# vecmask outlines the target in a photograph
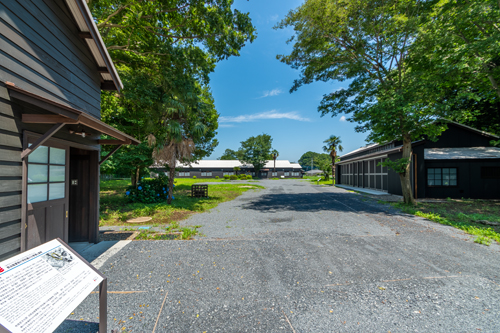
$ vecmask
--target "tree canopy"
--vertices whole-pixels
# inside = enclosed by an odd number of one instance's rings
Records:
[[[298,163],[304,168],[311,167],[311,160],[313,163],[313,167],[317,169],[320,169],[320,164],[325,161],[329,164],[330,158],[328,154],[312,152],[313,151],[309,151],[305,153],[299,158]]]
[[[292,11],[278,24],[277,28],[294,27],[295,35],[288,41],[294,44],[291,54],[276,56],[280,61],[300,70],[301,76],[294,83],[291,89],[292,93],[301,86],[316,81],[350,81],[348,88],[325,95],[318,109],[322,115],[330,114],[336,116],[342,113],[349,115],[348,120],[359,123],[355,130],[368,133],[368,140],[378,142],[401,140],[403,144],[403,159],[389,166],[399,173],[405,202],[414,202],[410,184],[409,164],[411,153],[411,141],[425,135],[434,139],[445,127],[435,122],[436,112],[429,107],[424,94],[423,84],[419,81],[417,73],[412,72],[407,65],[407,58],[412,42],[416,37],[421,16],[426,15],[430,8],[430,2],[408,0],[394,1],[386,0],[374,1],[352,0],[307,0],[303,5]]]
[[[239,158],[241,162],[253,165],[256,173],[257,173],[264,167],[268,160],[272,159],[271,155],[272,149],[272,139],[270,135],[266,134],[262,134],[257,136],[253,136],[244,141],[241,142],[241,146],[240,151]]]
[[[218,126],[218,116],[209,87],[209,76],[218,61],[237,55],[246,42],[252,42],[256,36],[249,15],[232,8],[233,0],[168,0],[146,1],[124,0],[90,0],[89,5],[102,37],[124,84],[122,92],[102,92],[102,117],[104,121],[145,142],[153,143],[157,155],[167,147],[188,148],[174,151],[191,152],[187,155],[181,154],[184,158],[195,160],[210,155],[218,143],[215,137]],[[123,154],[114,157],[120,160]]]
[[[222,155],[222,156],[219,157],[218,160],[238,160],[238,152],[230,149],[226,149]]]

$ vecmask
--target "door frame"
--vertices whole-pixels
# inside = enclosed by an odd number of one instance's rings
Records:
[[[89,233],[90,237],[89,242],[97,242],[99,218],[99,157],[100,147],[96,141],[96,146],[88,145],[52,137],[45,142],[44,145],[64,146],[67,150],[66,159],[67,166],[66,171],[66,177],[67,181],[65,190],[68,196],[68,204],[69,202],[69,185],[70,187],[69,171],[70,147],[74,147],[91,151],[90,158],[90,179],[94,179],[95,183],[90,185],[90,196],[91,196],[89,212],[89,219],[94,219],[93,223],[90,223],[90,228]],[[22,160],[22,181],[21,224],[21,252],[26,250],[27,241],[26,237],[27,219],[27,211],[28,207],[27,200],[27,158]],[[35,140],[44,135],[39,133],[23,130],[23,150],[27,148],[30,140]],[[69,221],[65,232],[67,233],[69,229]]]

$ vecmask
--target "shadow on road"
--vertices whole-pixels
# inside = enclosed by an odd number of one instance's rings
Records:
[[[354,212],[361,213],[365,212],[374,213],[383,212],[381,210],[361,202],[354,194],[346,193],[339,194],[333,193],[302,193],[298,194],[276,193],[272,193],[261,196],[257,199],[247,203],[242,206],[243,209],[257,210],[262,212],[281,211],[314,212],[329,210],[329,211],[350,212]]]

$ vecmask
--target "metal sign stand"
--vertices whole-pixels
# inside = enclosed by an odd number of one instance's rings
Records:
[[[66,246],[74,255],[80,259],[85,263],[94,271],[104,279],[99,285],[99,333],[107,333],[107,277],[105,276],[98,270],[69,246],[61,239],[57,238],[60,242]]]
[[[86,260],[70,247],[61,239],[57,238],[57,240],[61,243],[73,254],[81,260],[95,272],[104,279],[102,281],[99,285],[99,333],[107,333],[107,278],[98,270],[94,267]],[[10,331],[0,324],[0,333],[11,333]]]

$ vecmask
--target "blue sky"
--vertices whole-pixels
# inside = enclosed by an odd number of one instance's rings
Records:
[[[299,77],[299,72],[275,59],[277,54],[290,54],[293,45],[287,45],[286,41],[292,34],[292,30],[275,30],[271,28],[292,9],[301,4],[302,0],[236,0],[234,7],[244,12],[249,12],[258,35],[255,41],[246,45],[241,51],[241,56],[231,58],[220,62],[211,77],[211,87],[217,109],[220,114],[218,134],[219,145],[208,159],[216,159],[228,148],[236,150],[240,147],[240,142],[251,136],[267,133],[273,138],[273,147],[280,152],[279,159],[297,161],[303,153],[310,151],[321,152],[323,141],[333,134],[341,137],[345,153],[365,145],[366,133],[355,133],[355,124],[349,122],[340,116],[333,118],[329,116],[321,117],[317,109],[323,95],[347,86],[345,82],[318,82],[302,87],[291,95],[289,92],[294,80]]]

